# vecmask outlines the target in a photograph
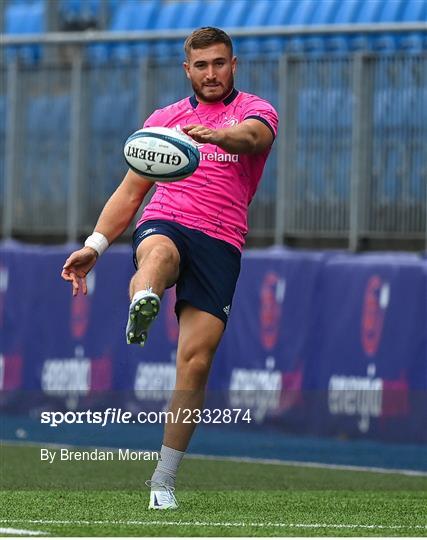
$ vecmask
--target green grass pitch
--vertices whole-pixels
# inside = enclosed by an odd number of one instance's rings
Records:
[[[148,489],[143,485],[153,469],[153,462],[56,462],[51,465],[40,461],[40,448],[35,446],[7,446],[0,448],[0,534],[6,535],[9,528],[44,532],[54,536],[427,536],[427,477],[423,477],[253,463],[191,459],[184,460],[180,473],[177,495],[180,506],[177,511],[148,511]]]

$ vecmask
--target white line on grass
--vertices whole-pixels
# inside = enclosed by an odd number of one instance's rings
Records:
[[[188,526],[211,527],[247,527],[266,528],[270,527],[281,528],[312,529],[310,528],[353,529],[365,529],[398,530],[402,529],[417,530],[427,530],[427,525],[393,525],[371,524],[336,524],[314,523],[286,523],[264,522],[219,522],[197,521],[186,521],[142,520],[96,520],[92,521],[84,520],[38,520],[0,519],[0,523],[22,523],[52,525],[111,525],[162,526]]]
[[[383,468],[379,467],[358,466],[338,464],[332,464],[316,462],[286,460],[262,458],[256,458],[232,456],[219,456],[196,454],[186,454],[186,459],[202,459],[216,461],[224,461],[239,462],[272,465],[280,465],[296,467],[318,468],[327,469],[344,470],[360,472],[368,472],[386,474],[397,474],[409,476],[427,477],[427,471],[404,469]]]
[[[261,458],[257,458],[233,456],[220,456],[199,454],[187,453],[185,459],[205,460],[238,462],[259,464],[314,468],[360,472],[387,474],[396,474],[408,476],[423,477],[427,477],[427,471],[420,470],[387,468],[324,463],[318,462],[301,461]],[[99,447],[84,445],[62,444],[46,442],[5,440],[0,440],[0,445],[11,446],[42,447],[51,448],[82,448],[118,452],[118,448],[112,447]]]
[[[0,534],[4,534],[18,536],[39,536],[44,535],[44,536],[48,535],[48,533],[43,531],[38,531],[21,529],[9,528],[0,528]],[[2,522],[9,521],[7,520],[2,520]],[[16,520],[12,520],[10,521],[14,521]]]

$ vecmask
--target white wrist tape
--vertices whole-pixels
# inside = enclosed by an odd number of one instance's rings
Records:
[[[109,246],[107,238],[101,233],[95,231],[94,233],[89,236],[86,240],[84,244],[85,247],[90,247],[97,252],[100,257]]]

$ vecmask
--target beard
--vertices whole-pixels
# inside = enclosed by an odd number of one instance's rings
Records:
[[[225,84],[217,82],[218,86],[214,87],[215,91],[211,93],[208,87],[203,84],[198,84],[192,83],[192,87],[195,94],[199,101],[203,101],[213,103],[222,101],[230,94],[234,87],[234,77],[235,76],[231,75],[228,80]]]

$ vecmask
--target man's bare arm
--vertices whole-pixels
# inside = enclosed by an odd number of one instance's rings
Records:
[[[255,119],[247,119],[236,126],[214,130],[202,125],[188,125],[182,128],[185,133],[191,137],[197,142],[214,144],[231,153],[238,154],[243,154],[260,153],[264,151],[272,144],[274,139],[273,134],[269,127],[259,120]]]
[[[120,236],[127,228],[135,215],[148,192],[153,185],[153,183],[138,175],[129,169],[122,182],[107,202],[102,211],[96,224],[94,231],[99,232],[105,236],[110,244]]]
[[[144,178],[129,170],[122,182],[107,202],[98,219],[94,232],[99,233],[99,237],[104,237],[103,242],[108,241],[107,247],[126,230],[144,199],[153,184]],[[86,276],[96,263],[98,256],[98,250],[91,246],[85,246],[71,254],[66,260],[61,273],[62,278],[71,283],[73,297],[81,291],[87,295]],[[97,236],[94,233],[91,237]]]

